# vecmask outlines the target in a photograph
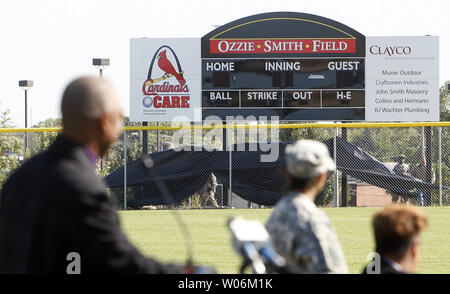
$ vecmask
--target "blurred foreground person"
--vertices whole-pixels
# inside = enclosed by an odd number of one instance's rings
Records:
[[[392,205],[379,211],[374,215],[372,224],[374,232],[376,245],[376,252],[380,258],[375,258],[375,262],[365,268],[363,273],[392,274],[414,273],[419,261],[420,232],[428,226],[428,219],[426,215],[417,208],[408,207],[404,205]]]
[[[63,130],[48,150],[28,160],[17,170],[13,173],[4,186],[0,198],[0,273],[70,273],[107,273],[186,273],[184,265],[164,265],[154,260],[144,257],[127,239],[120,227],[115,205],[107,194],[104,183],[95,172],[97,159],[106,154],[110,146],[122,132],[123,119],[116,93],[110,83],[97,78],[84,77],[73,81],[68,85],[64,92],[61,105]],[[79,265],[74,264],[78,259]]]
[[[302,140],[286,147],[286,158],[289,193],[280,199],[266,225],[276,250],[285,258],[289,266],[299,273],[321,274],[326,273],[349,273],[341,247],[333,227],[325,213],[317,208],[314,202],[316,196],[326,183],[329,173],[333,171],[335,167],[334,163],[329,154],[328,149],[323,143],[310,140]]]

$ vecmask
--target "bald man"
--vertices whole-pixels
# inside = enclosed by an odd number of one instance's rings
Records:
[[[186,267],[179,265],[165,265],[144,256],[129,242],[120,228],[116,207],[106,193],[104,184],[95,172],[96,160],[107,153],[109,146],[121,135],[123,120],[116,92],[108,82],[97,78],[84,77],[71,82],[64,91],[61,103],[63,130],[48,150],[30,159],[11,175],[4,186],[0,198],[0,273],[186,273]]]

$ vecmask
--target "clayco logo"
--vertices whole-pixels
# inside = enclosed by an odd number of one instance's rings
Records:
[[[190,92],[186,81],[183,77],[184,73],[178,58],[170,46],[164,45],[157,50],[154,55],[149,68],[147,79],[142,86],[142,90],[144,95],[143,102],[144,107],[149,108],[161,109],[178,108],[190,108]]]

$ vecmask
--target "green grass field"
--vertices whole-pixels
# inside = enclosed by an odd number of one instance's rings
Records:
[[[231,216],[239,215],[249,220],[258,220],[265,223],[272,210],[268,209],[248,209],[243,210],[231,209],[221,210],[183,210],[179,211],[192,234],[195,263],[212,266],[220,273],[237,273],[241,260],[231,246],[231,237],[225,222]],[[119,212],[124,230],[132,242],[146,255],[154,257],[167,262],[184,262],[186,258],[185,242],[173,216],[168,210],[142,210],[140,211],[123,211]],[[323,208],[325,212],[329,217],[335,227],[340,241],[351,273],[359,273],[367,262],[366,257],[374,249],[372,231],[370,225],[372,215],[378,208]],[[450,207],[438,208],[423,208],[429,218],[430,225],[422,235],[421,260],[417,273],[450,273]]]

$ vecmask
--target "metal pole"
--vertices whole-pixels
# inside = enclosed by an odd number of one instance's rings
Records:
[[[439,173],[439,206],[442,206],[442,151],[441,138],[442,132],[441,127],[438,127],[438,147]]]
[[[229,151],[229,178],[228,197],[227,206],[232,209],[232,148],[234,132],[234,124],[231,124],[231,128],[230,129],[226,127],[223,128],[223,151]],[[228,127],[230,127],[229,124]]]
[[[23,161],[25,161],[26,157],[26,153],[28,142],[28,134],[29,133],[25,132],[24,136],[24,140],[23,157]],[[27,128],[27,94],[27,89],[24,90],[25,94],[25,128]]]
[[[432,128],[430,127],[425,127],[425,142],[426,146],[425,150],[426,160],[426,182],[431,183],[432,175]],[[425,194],[425,206],[431,206],[432,204],[432,191],[428,189]]]
[[[230,207],[229,206],[229,193],[230,187],[226,187],[226,185],[223,185],[222,188],[222,206]],[[223,139],[222,146],[222,151],[225,152],[227,148],[226,149],[227,141],[227,129],[224,127],[222,130],[222,141]],[[223,154],[225,154],[224,152]]]
[[[342,172],[341,175],[341,196],[342,202],[341,202],[343,207],[347,207],[347,197],[348,193],[347,188],[347,174],[344,172]],[[347,128],[342,128],[341,131],[341,135],[344,140],[347,140]]]
[[[156,151],[160,151],[160,131],[158,127],[157,132],[157,144]],[[158,120],[157,125],[159,128],[160,123]]]
[[[25,90],[25,127],[26,129],[28,124],[27,123],[27,91],[29,90]]]
[[[100,159],[100,170],[103,171],[104,167],[104,160],[103,155]],[[99,71],[100,80],[101,79],[103,79],[103,70],[100,66]]]
[[[143,150],[142,148],[143,155],[147,155],[148,153],[148,131],[146,130],[141,131],[143,132],[142,137],[143,135]],[[148,122],[142,122],[142,126],[148,126]]]
[[[229,190],[230,208],[234,207],[232,205],[232,151],[230,147],[229,154]]]
[[[333,148],[334,160],[336,167],[335,166],[334,179],[334,195],[333,206],[335,207],[339,207],[339,202],[338,183],[338,172],[336,163],[337,161],[337,139],[336,139],[338,135],[338,128],[335,128],[333,142]]]
[[[425,137],[424,128],[422,125],[421,130],[421,157],[425,157]]]
[[[124,210],[127,210],[127,134],[125,130],[123,133],[124,138],[123,143],[124,141]]]

